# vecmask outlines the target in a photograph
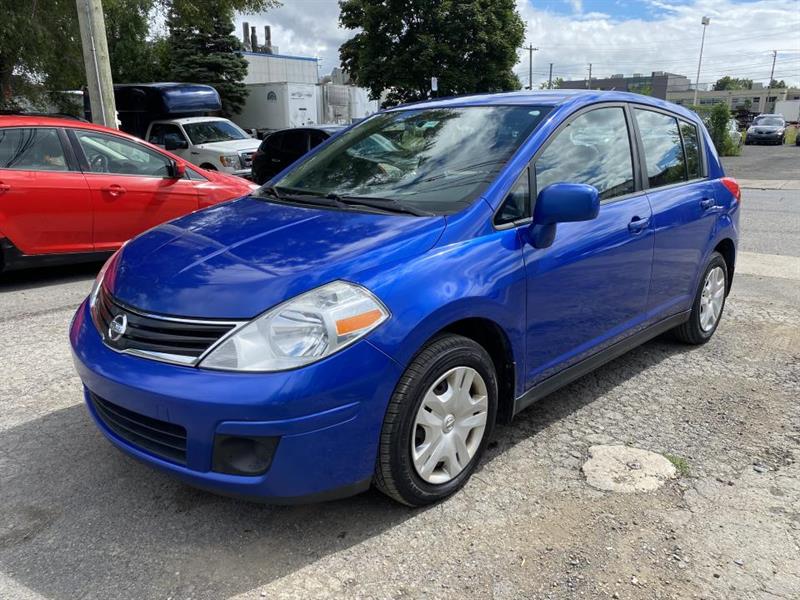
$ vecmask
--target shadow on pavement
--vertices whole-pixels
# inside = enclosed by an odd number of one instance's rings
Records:
[[[25,269],[0,273],[0,294],[5,293],[39,288],[54,285],[93,279],[103,265],[103,261],[70,265]]]
[[[397,505],[373,491],[352,498],[326,504],[289,507],[258,505],[212,495],[187,487],[136,462],[114,449],[96,429],[81,403],[0,433],[0,567],[11,578],[47,598],[225,598],[261,586],[327,556],[385,532],[414,516],[416,511]],[[644,370],[687,348],[657,339],[550,396],[519,416],[512,425],[500,427],[485,464],[519,441],[529,438]],[[441,517],[449,518],[445,505]]]

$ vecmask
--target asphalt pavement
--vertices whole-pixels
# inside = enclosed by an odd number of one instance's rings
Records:
[[[541,401],[499,431],[480,470],[460,493],[436,506],[419,511],[395,505],[376,492],[323,505],[276,507],[240,502],[195,490],[149,469],[112,448],[92,424],[81,401],[81,387],[71,362],[65,331],[76,306],[88,292],[98,265],[31,271],[0,278],[0,599],[33,599],[422,598],[785,598],[800,598],[800,275],[792,275],[800,260],[800,199],[794,191],[749,189],[744,192],[741,245],[743,272],[737,274],[721,325],[710,344],[692,349],[662,338],[650,342]],[[580,471],[593,445],[622,443],[665,455],[681,466],[679,477],[653,492],[625,494],[593,490]],[[745,153],[774,150],[796,158],[774,180],[797,179],[800,150],[747,147]],[[748,166],[736,165],[748,178],[784,160],[758,157]]]

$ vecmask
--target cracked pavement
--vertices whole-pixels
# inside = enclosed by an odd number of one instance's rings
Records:
[[[800,192],[744,190],[741,251],[749,253],[747,270],[737,275],[721,326],[710,344],[693,349],[660,337],[542,400],[498,432],[479,471],[458,495],[424,511],[397,506],[375,492],[328,504],[293,507],[254,505],[197,491],[153,471],[114,450],[94,428],[81,403],[80,385],[71,364],[65,331],[75,306],[89,290],[97,265],[22,273],[0,280],[0,536],[0,598],[25,599],[417,598],[623,598],[794,599],[800,596],[800,280],[780,266],[800,263]],[[592,445],[625,444],[682,459],[688,471],[653,492],[621,494],[589,488],[581,471]]]

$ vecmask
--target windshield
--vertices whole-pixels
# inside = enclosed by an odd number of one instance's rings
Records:
[[[502,167],[543,118],[549,108],[526,106],[478,106],[468,107],[413,109],[383,113],[369,119],[335,138],[324,148],[273,184],[278,191],[328,196],[388,199],[419,210],[439,214],[455,213],[473,201],[494,178]]]
[[[228,121],[204,121],[184,124],[184,130],[194,145],[244,139],[248,137],[246,133]]]
[[[778,117],[762,117],[760,118],[756,118],[754,122],[755,125],[764,126],[784,126],[784,120]]]

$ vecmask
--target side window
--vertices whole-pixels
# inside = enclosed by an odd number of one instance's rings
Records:
[[[541,190],[551,184],[561,182],[590,184],[599,190],[601,200],[617,197],[635,191],[631,149],[624,109],[620,107],[608,107],[590,111],[577,117],[556,135],[536,161],[535,166],[537,190]]]
[[[308,135],[306,131],[294,131],[285,133],[283,148],[286,151],[294,155],[300,155],[305,154],[308,150]]]
[[[0,168],[9,169],[39,171],[67,171],[68,167],[66,157],[57,130],[49,128],[10,128],[0,130]]]
[[[310,148],[312,149],[324,142],[328,137],[327,135],[319,131],[312,131],[309,133],[310,141]]]
[[[270,135],[266,138],[262,144],[264,147],[264,149],[270,149],[275,151],[279,151],[283,149],[284,132],[277,132]]]
[[[90,171],[94,173],[111,173],[129,175],[160,177],[167,177],[170,171],[170,160],[166,157],[140,145],[117,136],[87,131],[77,130],[76,134],[88,162]]]
[[[676,118],[664,114],[638,108],[634,110],[643,145],[649,186],[653,188],[686,181],[686,165]]]
[[[530,197],[529,176],[529,172],[526,168],[512,187],[502,205],[496,219],[497,224],[509,223],[529,216]]]
[[[167,140],[171,140],[174,142],[181,142],[186,140],[178,125],[162,123],[160,124],[154,124],[151,129],[148,139],[150,143],[162,146],[166,146]]]
[[[689,180],[698,178],[702,176],[702,165],[697,126],[686,122],[681,122],[680,126],[686,160],[688,176]],[[735,124],[733,130],[735,132]],[[731,123],[736,123],[732,120]]]
[[[186,177],[187,179],[197,181],[207,181],[207,178],[202,175],[198,172],[190,167],[187,166],[185,169]]]

